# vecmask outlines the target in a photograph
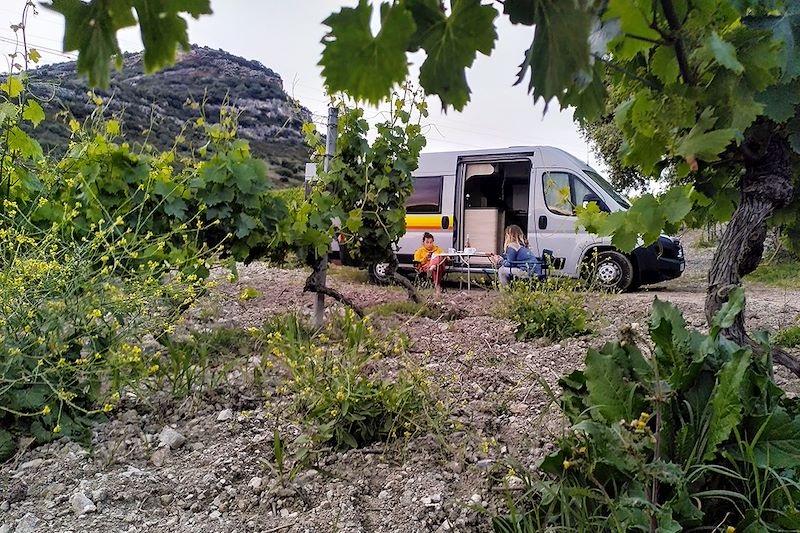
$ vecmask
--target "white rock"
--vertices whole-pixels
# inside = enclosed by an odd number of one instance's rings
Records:
[[[5,525],[0,526],[0,533],[11,533],[11,526],[7,524],[3,524]]]
[[[186,438],[178,432],[168,426],[165,426],[159,435],[159,439],[161,446],[165,445],[172,449],[176,449],[181,447],[186,442]]]
[[[70,497],[70,504],[76,515],[82,515],[95,512],[97,509],[94,503],[84,494],[80,492],[77,492]]]
[[[482,499],[481,495],[476,493],[477,494],[473,494],[470,498],[470,501],[472,504],[479,505],[482,503]]]
[[[42,465],[44,460],[39,458],[40,459],[34,459],[23,463],[19,465],[18,470],[35,469]]]
[[[96,502],[100,502],[104,501],[107,497],[108,490],[104,487],[101,487],[92,491],[91,496],[92,501]]]
[[[150,460],[153,465],[157,467],[161,467],[169,456],[170,454],[170,449],[167,445],[165,447],[157,449],[151,456]]]
[[[289,517],[290,513],[289,509],[283,508],[279,510],[279,515],[284,518]]]
[[[224,410],[220,411],[217,417],[217,421],[220,422],[224,422],[232,419],[234,415],[231,409],[222,409]]]
[[[37,517],[31,513],[27,513],[18,523],[13,533],[35,533],[39,521]]]
[[[262,478],[255,476],[249,481],[248,486],[252,489],[254,493],[258,494],[262,491],[262,487],[263,483]]]
[[[442,498],[442,495],[439,493],[435,493],[437,494],[432,494],[430,497],[431,502],[436,503],[437,503],[441,502]]]
[[[215,510],[211,512],[209,516],[212,519],[218,519],[222,516],[221,515],[220,511],[216,510]]]
[[[484,469],[489,469],[495,461],[492,459],[481,459],[476,462],[476,466],[479,468]]]
[[[520,478],[516,476],[509,476],[506,480],[506,484],[509,489],[514,490],[518,490],[524,488],[524,481]]]
[[[387,490],[383,490],[378,494],[378,498],[383,500],[384,499],[388,499],[389,497],[389,493]]]
[[[453,525],[450,521],[449,519],[445,519],[445,521],[437,528],[436,532],[444,532],[451,531],[453,527]]]

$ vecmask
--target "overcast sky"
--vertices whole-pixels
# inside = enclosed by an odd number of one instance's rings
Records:
[[[544,116],[541,102],[534,106],[524,86],[513,86],[519,64],[533,36],[531,28],[514,26],[501,19],[497,22],[500,39],[491,58],[480,55],[467,75],[473,98],[463,113],[441,113],[438,98],[429,98],[430,116],[426,123],[427,151],[442,151],[538,144],[557,146],[598,167],[597,162],[578,132],[570,111],[560,112],[555,102]],[[321,20],[343,5],[356,5],[358,0],[211,0],[213,15],[190,21],[189,34],[192,43],[218,48],[239,56],[258,61],[277,72],[284,80],[285,89],[313,112],[318,123],[323,126],[327,101],[318,63],[322,49],[320,42],[326,29]],[[47,63],[75,59],[74,54],[62,54],[63,18],[40,7],[39,14],[29,20],[27,37],[30,46],[37,48]],[[13,33],[8,26],[19,22],[24,0],[3,0],[0,9],[0,49],[5,55],[13,51]],[[142,48],[137,32],[126,30],[120,34],[120,45],[124,51],[137,51]],[[417,69],[422,57],[413,56],[411,69]]]

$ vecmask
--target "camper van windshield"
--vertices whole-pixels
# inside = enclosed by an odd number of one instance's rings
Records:
[[[587,175],[608,194],[621,206],[626,209],[630,208],[631,205],[629,201],[622,196],[613,189],[612,185],[601,176],[595,172],[588,170],[582,170]]]

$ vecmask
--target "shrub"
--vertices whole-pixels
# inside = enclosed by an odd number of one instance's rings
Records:
[[[516,337],[521,340],[544,337],[554,341],[569,337],[581,335],[590,331],[588,327],[583,295],[572,290],[575,286],[548,280],[542,283],[520,280],[511,283],[501,299],[502,314],[517,323],[515,331]]]
[[[561,378],[561,409],[572,426],[557,443],[556,450],[541,461],[536,472],[524,473],[529,490],[527,496],[511,503],[511,514],[493,519],[494,531],[511,532],[554,530],[659,531],[705,530],[714,531],[757,531],[796,530],[800,517],[798,512],[800,455],[800,401],[787,399],[769,377],[771,361],[720,336],[722,329],[730,326],[743,305],[743,290],[737,289],[713,321],[708,335],[687,328],[677,308],[655,299],[648,337],[654,346],[652,357],[644,357],[636,345],[635,330],[627,330],[622,340],[588,352],[585,369]]]
[[[283,326],[267,335],[267,346],[270,355],[265,357],[263,364],[269,368],[275,360],[289,375],[277,393],[292,393],[295,407],[305,420],[315,425],[310,445],[330,443],[338,448],[354,448],[378,441],[391,441],[403,436],[407,438],[426,427],[430,398],[427,382],[420,372],[402,368],[396,376],[381,372],[379,361],[387,355],[404,353],[408,340],[399,336],[380,337],[374,332],[368,318],[360,320],[349,310],[324,331],[310,332],[300,319],[289,316]]]
[[[0,216],[0,408],[0,425],[15,432],[31,433],[39,443],[65,436],[83,439],[88,436],[87,427],[92,417],[111,410],[126,386],[136,386],[141,378],[155,371],[158,363],[144,353],[140,344],[145,335],[156,336],[171,330],[182,308],[192,303],[203,288],[197,276],[172,271],[173,264],[149,260],[132,269],[128,260],[132,257],[147,259],[148,250],[156,249],[169,237],[141,236],[132,231],[119,235],[114,223],[100,227],[88,238],[75,241],[58,226],[38,233],[25,223],[20,224],[15,204],[6,200],[6,216]],[[1,456],[13,453],[10,432],[0,429]]]
[[[795,348],[800,347],[800,325],[793,325],[782,329],[776,334],[775,343],[787,348]]]

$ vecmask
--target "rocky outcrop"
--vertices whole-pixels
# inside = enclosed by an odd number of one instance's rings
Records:
[[[212,121],[224,104],[228,103],[240,110],[239,135],[251,142],[252,154],[269,162],[271,177],[278,182],[290,185],[302,181],[304,164],[308,157],[308,149],[303,140],[302,123],[311,120],[311,113],[285,93],[281,76],[260,63],[205,47],[194,47],[188,52],[180,55],[175,65],[153,74],[143,74],[143,53],[125,54],[122,68],[112,72],[110,88],[96,91],[108,104],[109,112],[122,114],[124,131],[130,142],[146,142],[160,149],[171,149],[178,135],[191,136],[191,129],[183,129],[186,124],[197,119],[199,111],[191,102],[204,103],[206,114]],[[64,150],[69,136],[66,117],[84,120],[95,108],[87,95],[86,80],[76,74],[74,61],[44,66],[30,72],[31,88],[41,99],[48,114],[48,121],[37,128],[36,136],[47,150]]]

